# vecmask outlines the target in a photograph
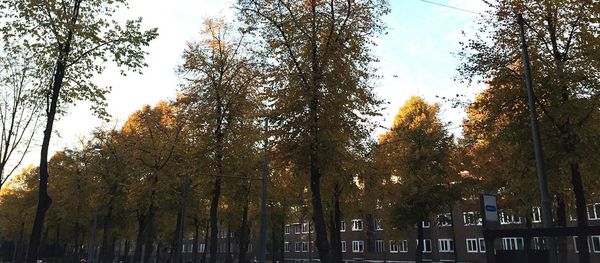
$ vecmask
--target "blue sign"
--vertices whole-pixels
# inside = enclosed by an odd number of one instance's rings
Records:
[[[497,209],[496,206],[490,205],[486,205],[485,208],[486,211],[491,212],[496,212]]]

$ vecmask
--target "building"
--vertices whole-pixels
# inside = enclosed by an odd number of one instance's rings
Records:
[[[482,221],[477,206],[454,206],[452,211],[439,215],[435,222],[422,222],[424,229],[424,238],[423,257],[424,261],[441,262],[485,262],[485,255],[486,249],[482,233]],[[344,262],[414,262],[417,243],[416,232],[416,227],[408,232],[401,238],[396,235],[386,234],[386,228],[381,222],[380,209],[374,209],[373,214],[344,219],[341,223],[341,245]],[[306,222],[296,222],[286,225],[284,237],[285,263],[308,263],[309,257],[318,262],[318,254],[314,245],[314,235],[310,224]],[[503,237],[495,240],[495,249],[510,253],[519,253],[524,250],[526,243],[522,237]],[[526,223],[523,218],[501,211],[499,215],[502,228],[526,228]],[[588,236],[588,245],[592,262],[600,262],[600,236]],[[577,237],[567,237],[567,262],[578,262],[578,252],[576,248]],[[600,203],[593,203],[588,206],[588,219],[591,226],[600,225]],[[540,207],[533,207],[530,215],[532,227],[542,227]],[[543,250],[545,245],[542,238],[533,237],[531,241],[531,249],[536,250]],[[576,226],[575,218],[571,217],[567,226]]]

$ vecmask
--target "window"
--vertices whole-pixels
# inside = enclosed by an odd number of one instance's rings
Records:
[[[383,230],[381,222],[381,219],[375,219],[374,221],[375,229],[376,231],[380,231]]]
[[[600,253],[600,236],[591,236],[592,245],[592,249],[594,253]]]
[[[546,246],[545,239],[542,237],[533,237],[532,240],[532,248],[535,250],[546,250]]]
[[[594,204],[589,204],[587,207],[587,211],[589,220],[600,220],[600,203],[592,203]]]
[[[408,252],[408,240],[402,240],[400,243],[399,251],[404,253]]]
[[[376,240],[375,242],[376,252],[379,253],[383,253],[385,250],[384,245],[384,241],[382,240]]]
[[[503,249],[506,250],[523,250],[524,247],[523,238],[519,237],[504,237],[503,239],[502,237],[503,245]]]
[[[429,239],[424,239],[423,246],[423,252],[426,253],[431,253],[432,250],[431,245],[431,240]],[[417,240],[417,245],[419,244],[419,240]]]
[[[506,225],[507,224],[521,224],[521,220],[520,217],[515,217],[514,215],[506,213],[507,212],[500,212],[499,214],[500,220],[500,224]]]
[[[486,251],[486,246],[485,239],[483,238],[479,238],[479,251],[483,253],[487,252]]]
[[[340,232],[345,232],[346,230],[346,225],[344,220],[343,219],[340,223]]]
[[[439,252],[454,252],[454,241],[451,239],[439,239],[438,242],[439,248]]]
[[[286,224],[284,229],[284,233],[287,234],[291,233],[290,232],[290,225],[288,224]]]
[[[472,212],[463,212],[464,224],[466,226],[470,226],[481,225],[482,223],[482,219],[479,212],[475,212],[471,211]]]
[[[473,238],[467,238],[466,241],[466,249],[468,253],[477,253],[478,251],[478,240]]]
[[[362,253],[364,250],[364,241],[360,240],[361,241],[352,241],[352,252],[358,253]]]
[[[309,250],[309,243],[305,241],[303,242],[302,243],[302,252],[308,252]]]
[[[296,234],[300,234],[301,232],[301,225],[299,224],[295,224],[293,225],[294,229],[294,233]]]
[[[450,213],[446,213],[442,214],[439,214],[437,217],[437,225],[441,227],[452,226],[452,214]]]
[[[309,224],[307,223],[303,223],[302,226],[302,233],[308,233],[309,231]]]
[[[291,246],[289,242],[284,242],[284,252],[290,252],[291,248]]]
[[[541,214],[540,207],[533,207],[532,210],[532,223],[541,223]]]
[[[301,243],[299,242],[295,242],[295,252],[301,252]]]
[[[341,252],[346,252],[347,248],[346,243],[346,241],[341,241]]]
[[[352,222],[352,231],[362,231],[363,229],[363,223],[361,219],[353,219]]]
[[[390,240],[390,250],[389,248],[390,253],[398,253],[399,249],[398,248],[398,243],[396,241],[392,240]]]
[[[428,221],[422,221],[422,227],[425,228],[429,228],[430,226],[430,222]]]

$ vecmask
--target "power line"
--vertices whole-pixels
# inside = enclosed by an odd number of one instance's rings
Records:
[[[469,13],[476,14],[480,14],[480,13],[465,9],[452,6],[439,3],[426,0],[419,0],[426,3],[427,3],[444,7],[452,9]]]

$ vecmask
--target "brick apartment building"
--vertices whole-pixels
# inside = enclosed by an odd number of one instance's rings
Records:
[[[438,216],[441,220],[434,222],[422,222],[424,229],[424,239],[423,257],[424,261],[441,262],[486,262],[485,255],[486,248],[482,233],[482,222],[477,207],[472,205],[470,210],[463,205],[463,208],[453,207],[452,211]],[[414,262],[417,243],[416,238],[416,227],[401,238],[386,233],[386,227],[381,224],[380,209],[375,209],[373,214],[352,218],[346,218],[342,221],[341,238],[341,245],[344,262]],[[285,263],[308,263],[309,257],[318,262],[318,254],[314,245],[314,234],[309,223],[305,222],[297,222],[286,225],[284,237]],[[523,250],[526,242],[520,237],[504,237],[495,240],[495,249],[511,252]],[[525,220],[520,217],[506,213],[500,212],[501,228],[526,228]],[[588,240],[591,262],[600,262],[600,236],[589,236]],[[588,219],[591,226],[600,225],[600,203],[593,203],[588,206]],[[577,237],[567,237],[567,262],[578,262],[576,245]],[[539,207],[534,207],[530,216],[532,228],[541,227],[541,215]],[[531,249],[536,250],[542,250],[544,246],[543,239],[534,237],[531,241]],[[576,226],[575,220],[571,217],[568,226]]]

